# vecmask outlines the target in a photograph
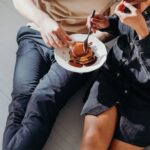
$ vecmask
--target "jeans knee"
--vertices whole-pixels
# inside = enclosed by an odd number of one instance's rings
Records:
[[[15,116],[18,114],[24,114],[26,108],[31,96],[33,92],[33,89],[30,87],[26,87],[28,88],[14,88],[11,94],[12,96],[12,100],[10,104],[9,105],[9,113],[12,114],[12,113],[15,114],[17,114],[13,116]]]
[[[55,102],[55,98],[56,92],[52,89],[46,90],[42,89],[37,91],[36,89],[32,94],[31,101],[32,101],[36,100],[34,101],[40,101],[44,102],[48,101]],[[32,100],[33,98],[34,100]]]
[[[35,117],[42,118],[43,121],[49,122],[53,122],[56,118],[59,112],[60,108],[58,107],[56,102],[55,101],[55,97],[54,95],[50,95],[46,93],[42,92],[33,92],[33,93],[28,104],[26,112],[26,116],[27,118],[31,118]]]
[[[31,96],[35,88],[35,87],[29,85],[25,85],[23,86],[17,86],[19,87],[16,86],[14,87],[12,93],[11,94],[13,99],[20,98],[18,99],[27,97]]]
[[[21,85],[23,86],[19,85],[21,86],[14,86],[12,93],[11,94],[13,103],[14,102],[16,102],[19,103],[17,102],[22,103],[24,101],[29,101],[30,98],[35,88],[34,86],[26,85]]]

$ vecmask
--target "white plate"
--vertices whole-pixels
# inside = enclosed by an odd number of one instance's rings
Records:
[[[80,68],[72,66],[68,63],[69,59],[70,61],[69,48],[61,48],[61,49],[59,48],[54,50],[54,52],[55,58],[59,65],[60,65],[64,68],[70,71],[80,73],[84,73],[93,71],[101,67],[106,60],[107,54],[106,48],[104,44],[100,41],[93,35],[90,35],[89,40],[89,42],[92,42],[92,46],[91,47],[97,57],[97,61],[93,64],[89,66],[84,66]],[[70,36],[74,41],[84,41],[87,36],[87,34],[74,34]]]

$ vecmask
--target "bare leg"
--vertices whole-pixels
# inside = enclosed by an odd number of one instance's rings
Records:
[[[85,118],[84,124],[83,137],[80,150],[107,150],[111,142],[114,132],[116,123],[117,115],[117,110],[115,106],[114,106],[107,111],[103,113],[98,116],[87,115]]]
[[[123,142],[119,140],[113,140],[113,142],[112,142],[110,150],[144,150],[144,148],[133,145]]]

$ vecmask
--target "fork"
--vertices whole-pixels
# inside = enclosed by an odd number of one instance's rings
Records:
[[[88,34],[85,40],[84,41],[84,51],[87,51],[88,45],[88,40],[91,33],[92,25],[91,23],[91,26],[90,26]],[[94,17],[96,11],[94,10],[93,10],[91,18]]]

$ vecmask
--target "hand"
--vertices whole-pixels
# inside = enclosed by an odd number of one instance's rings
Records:
[[[122,23],[127,25],[136,31],[139,37],[139,39],[141,39],[145,37],[149,34],[149,32],[146,22],[144,18],[138,9],[131,5],[131,4],[124,1],[125,2],[121,2],[120,5],[119,3],[115,10],[115,14],[120,18],[120,20]],[[129,9],[130,13],[125,13],[120,10],[120,8],[122,4],[127,8]]]
[[[44,18],[41,22],[39,26],[41,34],[42,37],[46,45],[56,48],[60,48],[65,46],[69,46],[69,41],[71,41],[70,37],[67,34],[59,25],[57,22],[48,17],[46,18]]]
[[[104,15],[100,14],[97,14],[93,17],[91,17],[91,14],[87,19],[87,26],[89,30],[92,24],[92,26],[91,31],[95,33],[97,29],[103,29],[108,27],[109,25],[109,21],[108,20]]]

